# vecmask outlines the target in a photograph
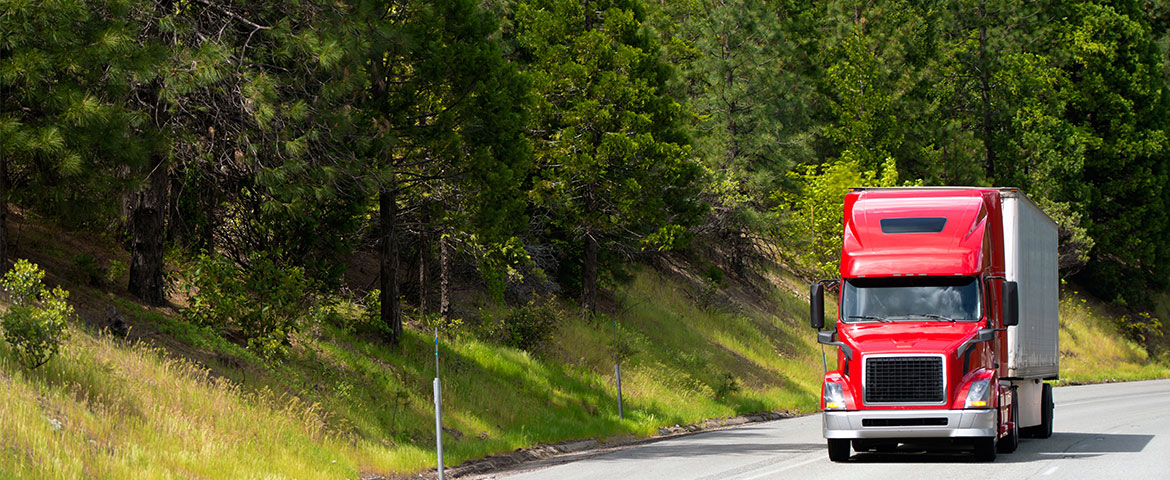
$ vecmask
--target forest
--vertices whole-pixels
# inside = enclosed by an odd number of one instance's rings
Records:
[[[1170,140],[1167,129],[1170,118],[1170,4],[1154,0],[971,0],[967,1],[607,0],[252,1],[248,0],[2,0],[0,15],[0,238],[9,239],[8,210],[34,213],[64,226],[111,236],[129,252],[128,290],[147,304],[162,305],[173,290],[193,286],[185,316],[193,323],[242,332],[251,351],[277,357],[301,324],[297,317],[341,286],[347,259],[362,251],[376,259],[377,283],[369,286],[376,323],[390,344],[402,338],[404,316],[437,325],[454,321],[453,277],[470,272],[495,296],[513,303],[559,295],[588,317],[598,313],[599,292],[628,278],[629,264],[713,246],[729,271],[751,271],[760,257],[777,257],[807,278],[835,276],[843,195],[849,186],[962,185],[1020,187],[1059,222],[1061,274],[1129,312],[1136,336],[1158,334],[1153,299],[1170,287]],[[0,240],[0,266],[16,260]]]

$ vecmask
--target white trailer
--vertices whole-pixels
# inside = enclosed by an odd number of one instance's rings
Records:
[[[1019,422],[1023,433],[1041,437],[1050,437],[1052,425],[1052,404],[1051,387],[1041,381],[1058,379],[1059,373],[1059,280],[1057,254],[1058,225],[1033,202],[1016,188],[1003,188],[1001,192],[1003,219],[1006,280],[1017,282],[1019,295],[1019,324],[1007,328],[1007,340],[1008,344],[1006,365],[1001,364],[1000,377],[1015,387],[1019,408]]]

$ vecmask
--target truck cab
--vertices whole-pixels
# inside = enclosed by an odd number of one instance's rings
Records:
[[[895,449],[899,443],[969,445],[980,460],[993,460],[998,452],[1014,452],[1021,432],[1035,436],[1051,435],[1051,387],[1041,381],[1058,376],[1056,224],[1017,189],[950,187],[913,187],[909,188],[852,189],[845,199],[840,278],[816,282],[811,288],[810,315],[820,343],[837,348],[835,368],[826,372],[822,388],[823,429],[832,461],[847,461],[851,449],[861,451]],[[833,330],[824,330],[824,288],[836,289],[839,315]]]

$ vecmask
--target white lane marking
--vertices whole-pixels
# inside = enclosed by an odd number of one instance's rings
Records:
[[[767,472],[750,477],[743,478],[742,480],[753,480],[772,476],[778,473],[782,472],[805,465],[821,460],[820,454],[818,456],[796,463],[787,465],[777,469],[771,470]]]
[[[1059,466],[1052,466],[1052,467],[1042,473],[1042,475],[1047,476],[1051,475],[1059,469]]]

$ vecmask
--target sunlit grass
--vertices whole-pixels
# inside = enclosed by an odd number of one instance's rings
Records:
[[[1088,298],[1075,289],[1068,288],[1061,291],[1060,314],[1061,329],[1060,336],[1060,367],[1062,383],[1088,383],[1108,381],[1128,381],[1170,377],[1170,366],[1151,358],[1140,345],[1123,337],[1115,325],[1116,318],[1102,303]]]
[[[435,375],[434,344],[430,334],[408,328],[399,347],[329,324],[316,325],[296,340],[292,354],[281,363],[268,365],[208,330],[191,327],[176,319],[119,302],[120,308],[214,359],[225,355],[236,359],[210,370],[158,347],[122,342],[75,327],[60,356],[38,371],[27,371],[0,345],[0,478],[357,478],[364,473],[407,474],[435,467],[435,442],[431,383]],[[659,428],[768,410],[815,412],[822,372],[821,349],[807,325],[807,300],[781,287],[769,287],[756,307],[723,302],[704,309],[696,305],[693,287],[649,269],[638,269],[631,282],[616,290],[614,314],[590,321],[565,313],[551,342],[531,353],[482,340],[464,330],[441,337],[439,367],[443,383],[445,464],[450,465],[531,445],[587,438],[603,440],[658,434]],[[1118,334],[1106,309],[1068,290],[1061,305],[1062,381],[1076,382],[1167,377],[1170,371]],[[620,351],[625,418],[618,417],[614,364]]]
[[[217,367],[219,374],[161,350],[75,329],[60,356],[38,371],[26,372],[0,347],[0,376],[8,398],[0,402],[0,471],[43,478],[356,478],[361,472],[408,473],[435,467],[431,382],[435,374],[431,337],[409,329],[397,349],[331,325],[317,325],[317,336],[303,336],[286,361],[270,366],[211,332],[119,300],[120,309],[152,324],[179,341],[212,355],[235,357],[240,365]],[[795,327],[796,311],[708,311],[696,308],[683,287],[646,269],[619,291],[621,311],[609,319],[588,321],[566,314],[551,342],[535,354],[480,340],[465,332],[442,337],[439,366],[443,381],[445,458],[448,465],[536,444],[587,438],[599,439],[656,434],[661,427],[766,410],[812,411],[820,372],[810,333]],[[629,347],[623,363],[624,418],[618,418],[613,351],[615,337]],[[802,310],[802,301],[777,290],[772,303]]]
[[[123,345],[106,337],[94,337],[74,329],[60,357],[31,374],[14,363],[6,347],[0,347],[0,377],[6,397],[0,404],[0,470],[25,478],[341,478],[357,476],[354,460],[361,457],[360,452],[325,428],[314,405],[303,404],[290,397],[266,392],[245,392],[235,384],[209,376],[207,371],[186,361],[168,358],[161,351],[140,345]]]

